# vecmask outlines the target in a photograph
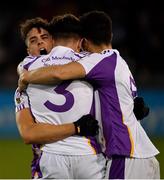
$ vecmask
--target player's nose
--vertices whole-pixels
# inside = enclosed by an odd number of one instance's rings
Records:
[[[38,45],[42,45],[44,43],[43,39],[39,38],[38,41]]]

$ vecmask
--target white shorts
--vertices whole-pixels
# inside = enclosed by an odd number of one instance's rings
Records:
[[[60,155],[52,153],[49,153],[43,152],[39,163],[42,176],[41,180],[42,179],[46,179],[50,178],[57,179],[104,179],[106,170],[106,160],[102,154],[92,155],[71,156],[69,155]]]
[[[154,157],[148,158],[142,159],[144,158],[138,159],[140,158],[126,158],[123,156],[115,156],[108,160],[107,165],[107,169],[105,177],[107,179],[160,179],[160,171],[159,164],[156,158]]]

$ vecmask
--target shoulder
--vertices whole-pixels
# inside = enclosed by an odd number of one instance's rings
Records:
[[[39,57],[40,56],[27,56],[23,59],[22,64],[24,65],[30,62],[35,60],[35,59]]]
[[[41,55],[37,56],[29,56],[25,57],[21,64],[21,65],[24,69],[28,70],[29,66],[34,63],[37,59],[41,57]]]
[[[88,62],[96,63],[97,61],[101,61],[105,56],[103,54],[99,53],[88,53],[84,55],[79,61],[80,63],[85,62],[83,63]]]

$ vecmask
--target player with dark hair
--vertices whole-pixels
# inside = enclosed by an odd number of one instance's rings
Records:
[[[63,65],[56,65],[47,67],[43,67],[29,72],[25,72],[20,76],[22,83],[47,84],[47,81],[55,83],[55,82],[72,79],[76,79],[80,78],[88,81],[93,85],[95,92],[95,113],[96,117],[102,124],[101,130],[103,135],[100,139],[102,141],[104,152],[108,159],[106,178],[113,179],[136,179],[134,178],[141,179],[159,179],[160,176],[159,171],[159,164],[155,157],[159,152],[152,143],[146,134],[140,123],[136,118],[133,111],[134,107],[134,99],[137,95],[137,90],[135,82],[127,64],[116,49],[112,49],[112,22],[110,18],[105,12],[94,11],[84,14],[80,19],[83,28],[82,32],[84,37],[83,44],[85,50],[92,52],[93,53],[81,59],[77,62],[73,62]]]
[[[54,45],[54,41],[51,34],[58,30],[55,30],[54,32],[54,28],[51,27],[46,19],[43,19],[39,17],[35,17],[37,18],[29,19],[28,19],[24,22],[20,24],[20,28],[21,34],[22,39],[24,40],[27,47],[27,51],[29,55],[29,58],[31,59],[30,55],[31,56],[37,56],[49,53]],[[137,119],[140,120],[147,116],[149,112],[149,108],[146,106],[144,101],[142,97],[136,97],[134,100],[134,112]],[[68,23],[64,25],[65,27],[60,28],[61,33],[65,28],[69,29],[71,25],[71,24]],[[80,31],[79,27],[77,26],[73,26],[75,27],[77,32],[79,33]],[[21,71],[22,68],[20,63],[18,66],[18,71]],[[62,18],[62,16],[58,16],[58,18],[54,18],[54,20],[57,19],[55,20]],[[64,35],[67,36],[71,36],[70,32]],[[58,38],[58,35],[56,34],[55,38]],[[58,34],[60,35],[59,31]]]
[[[20,24],[20,28],[21,36],[25,43],[27,47],[27,51],[29,55],[36,56],[40,55],[40,53],[42,54],[46,54],[50,52],[53,47],[53,40],[51,35],[49,32],[49,25],[47,20],[39,17],[35,17],[37,18],[29,19],[28,19]]]
[[[47,20],[39,17],[35,17],[37,18],[28,19],[24,22],[21,22],[20,26],[20,30],[21,36],[27,48],[27,52],[29,56],[29,59],[26,60],[28,60],[32,58],[34,56],[38,56],[40,55],[49,53],[53,47],[53,43],[54,43],[53,39],[49,31],[49,24]],[[20,62],[17,69],[18,73],[19,74],[22,68],[22,63]]]
[[[93,93],[93,89],[91,85],[82,81],[72,81],[64,83],[60,83],[54,86],[41,86],[29,85],[27,89],[27,93],[29,97],[31,111],[35,119],[38,123],[34,127],[40,129],[37,127],[43,128],[43,123],[47,123],[54,124],[66,130],[66,133],[59,130],[55,133],[48,133],[49,128],[55,131],[55,127],[46,124],[47,128],[45,136],[44,135],[44,128],[42,132],[40,131],[38,136],[32,137],[35,143],[39,142],[43,144],[41,154],[39,159],[37,159],[38,163],[35,163],[33,167],[41,179],[42,178],[97,178],[103,178],[105,173],[105,159],[95,138],[90,136],[95,136],[98,131],[98,125],[96,120],[91,115],[81,116],[86,114],[90,114],[92,110]],[[22,67],[29,70],[44,66],[56,64],[63,64],[78,60],[79,58],[85,56],[82,54],[76,53],[79,49],[81,39],[79,35],[81,31],[79,19],[70,14],[66,14],[66,15],[54,17],[49,26],[54,29],[53,35],[55,47],[52,50],[48,56],[52,57],[47,59],[48,55],[44,55],[42,60],[40,62],[39,57],[28,57],[22,62]],[[23,129],[22,119],[17,112],[17,121],[19,125],[21,124]],[[17,109],[26,107],[26,105],[19,104]],[[85,97],[85,99],[79,99],[79,96]],[[32,117],[26,116],[26,121]],[[68,126],[72,128],[72,124],[74,128],[73,132]],[[74,119],[80,119],[73,123],[72,123]],[[27,113],[26,109],[21,113]],[[80,136],[70,136],[75,134]],[[43,142],[40,137],[44,138]],[[85,135],[89,137],[81,137]],[[50,56],[55,53],[55,56]],[[39,134],[43,132],[42,136]],[[29,136],[33,136],[30,133]]]

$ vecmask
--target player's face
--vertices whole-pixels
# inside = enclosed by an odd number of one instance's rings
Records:
[[[27,35],[26,42],[28,54],[35,56],[41,55],[40,54],[40,50],[42,49],[46,49],[47,53],[49,53],[53,47],[53,41],[52,37],[49,33],[49,32],[41,28],[40,29],[34,28],[32,28]]]

